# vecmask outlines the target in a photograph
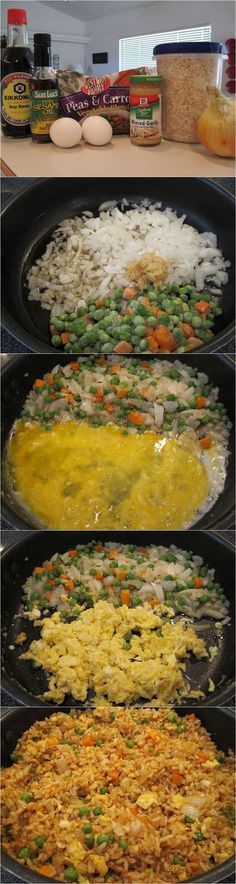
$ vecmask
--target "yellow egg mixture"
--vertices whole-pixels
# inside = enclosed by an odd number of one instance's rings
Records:
[[[144,435],[124,435],[121,428],[114,426],[93,427],[85,422],[70,421],[55,425],[47,432],[41,425],[18,421],[9,446],[9,465],[15,489],[34,515],[47,526],[59,529],[125,529],[175,529],[191,525],[196,519],[197,511],[205,507],[210,487],[207,469],[201,460],[197,443],[183,435],[177,439],[166,439],[148,430]]]

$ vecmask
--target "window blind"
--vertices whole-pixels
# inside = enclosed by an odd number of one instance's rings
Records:
[[[194,42],[201,41],[211,41],[211,25],[197,26],[199,27],[177,30],[175,30],[159,33],[123,38],[119,39],[119,70],[130,69],[141,66],[154,66],[153,55],[153,48],[159,43],[190,41]]]

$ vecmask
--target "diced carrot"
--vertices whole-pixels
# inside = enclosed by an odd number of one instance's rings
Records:
[[[43,573],[45,569],[42,567],[35,567],[33,573],[36,574],[41,574]]]
[[[171,352],[177,349],[177,344],[175,339],[172,333],[163,325],[159,324],[156,328],[154,336],[160,346],[164,348],[165,347],[167,352],[169,351]]]
[[[65,397],[67,401],[68,402],[72,404],[75,401],[74,396],[73,394],[68,392]]]
[[[108,413],[113,413],[114,409],[114,407],[112,403],[105,403],[104,408]]]
[[[49,591],[45,593],[44,594],[44,598],[45,598],[49,601],[50,601],[52,594],[52,593],[53,592]]]
[[[114,352],[119,353],[127,353],[132,352],[133,348],[132,347],[128,342],[124,341],[120,341],[116,346],[115,345]]]
[[[159,347],[158,343],[155,338],[154,336],[148,335],[147,338],[150,351],[154,353],[158,351]]]
[[[211,447],[212,443],[211,438],[206,436],[205,437],[199,440],[200,447],[203,449],[208,449]]]
[[[102,551],[103,549],[103,544],[99,544],[98,542],[95,547],[96,551]]]
[[[117,394],[117,398],[122,399],[126,397],[128,392],[128,389],[125,387],[120,386],[117,391],[116,396]]]
[[[198,757],[199,761],[204,762],[208,760],[209,759],[209,755],[208,754],[204,752],[200,752],[199,754],[198,752]]]
[[[47,581],[52,587],[56,585],[56,580],[52,579],[48,579],[48,581]]]
[[[146,736],[146,738],[151,740],[154,741],[158,740],[160,739],[160,735],[156,732],[158,731],[149,731]]]
[[[124,312],[124,315],[127,316],[131,316],[133,315],[133,311],[131,307],[127,307]]]
[[[102,356],[97,359],[97,364],[102,365],[104,365],[106,361],[105,359],[106,358]]]
[[[67,574],[63,572],[64,573],[60,573],[60,580],[63,582],[65,580],[67,581],[68,580],[68,576]]]
[[[196,303],[196,310],[201,313],[205,313],[209,312],[210,308],[209,303],[203,300],[201,300]]]
[[[63,344],[67,344],[69,342],[69,338],[70,336],[68,332],[62,332],[60,338],[61,336],[61,340]]]
[[[75,362],[71,362],[73,363],[70,363],[70,368],[72,371],[76,371],[78,370],[80,366],[79,363]]]
[[[200,409],[205,407],[206,403],[206,398],[203,396],[198,396],[196,402],[197,400],[197,407]]]
[[[147,553],[147,548],[139,547],[139,549],[140,553],[145,554]]]
[[[131,411],[130,413],[129,411],[128,417],[131,422],[133,424],[138,426],[143,424],[144,422],[144,418],[139,412],[135,411]]]
[[[130,300],[136,297],[136,289],[133,287],[126,287],[123,292],[123,298],[126,300]]]
[[[71,549],[69,552],[70,557],[73,558],[77,557],[78,553],[77,549]]]
[[[103,306],[104,304],[104,299],[98,299],[95,303],[96,307],[99,308]]]
[[[160,604],[160,600],[156,598],[152,598],[154,599],[149,599],[148,601],[151,607],[154,608],[158,605]]]
[[[47,374],[46,377],[46,381],[48,385],[54,385],[55,381],[55,379],[53,375]]]
[[[67,395],[69,392],[68,388],[66,387],[62,387],[60,390],[60,395]]]
[[[200,588],[204,585],[204,581],[202,577],[196,577],[194,580],[195,586],[196,588]]]
[[[53,571],[54,567],[53,563],[49,561],[46,561],[45,563],[45,567],[49,572],[52,571]]]
[[[103,573],[98,571],[97,573],[96,571],[95,578],[95,579],[99,581],[103,581]]]
[[[74,588],[74,581],[72,580],[66,580],[64,583],[64,587],[67,592],[72,591]]]
[[[83,745],[87,747],[89,746],[93,746],[95,742],[95,738],[92,734],[88,734],[83,737]]]
[[[40,388],[44,387],[45,383],[46,382],[42,379],[36,379],[33,385],[33,387],[37,389]]]
[[[144,296],[139,299],[141,303],[145,306],[150,306],[150,301],[148,297]]]
[[[180,327],[183,332],[185,336],[185,337],[189,338],[194,335],[194,330],[191,324],[183,322],[183,323],[180,324]]]
[[[118,556],[118,551],[116,550],[110,550],[108,554],[108,558],[111,559],[116,559]]]
[[[141,364],[146,370],[150,370],[148,371],[152,372],[152,364],[151,366],[150,362],[144,361],[143,360]]]
[[[127,605],[128,607],[130,600],[130,591],[127,589],[123,589],[125,590],[121,590],[121,604],[123,605]]]
[[[119,365],[112,365],[110,369],[112,375],[119,373],[120,369],[121,371],[121,366]]]
[[[108,773],[108,777],[111,781],[111,782],[115,783],[118,781],[120,774],[120,772],[119,771],[115,769],[111,769]]]
[[[55,871],[53,867],[48,865],[41,865],[43,866],[35,867],[37,872],[48,877],[54,877],[55,873]]]
[[[173,784],[176,785],[181,785],[183,781],[183,776],[179,771],[175,770],[173,772],[172,770],[171,779]]]
[[[117,577],[119,580],[123,580],[126,576],[126,570],[121,569],[117,571]]]
[[[94,395],[94,399],[98,402],[102,402],[104,399],[104,395],[102,391],[103,390],[97,389],[95,394]]]

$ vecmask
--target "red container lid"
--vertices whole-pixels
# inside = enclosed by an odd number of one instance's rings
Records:
[[[7,16],[8,24],[17,25],[23,25],[23,24],[27,25],[27,15],[26,11],[22,9],[10,8],[8,11]]]

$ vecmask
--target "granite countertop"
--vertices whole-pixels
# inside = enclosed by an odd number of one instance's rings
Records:
[[[40,179],[35,178],[4,178],[1,180],[2,196],[2,206],[4,207],[12,196],[21,191],[28,185]],[[10,353],[29,353],[33,352],[29,348],[22,344],[12,335],[4,329],[2,329],[2,341],[1,352]],[[230,193],[230,194],[235,195],[235,178],[222,178],[216,178],[212,179]],[[235,343],[233,337],[228,346],[224,345],[216,351],[219,353],[222,352],[235,353]]]

